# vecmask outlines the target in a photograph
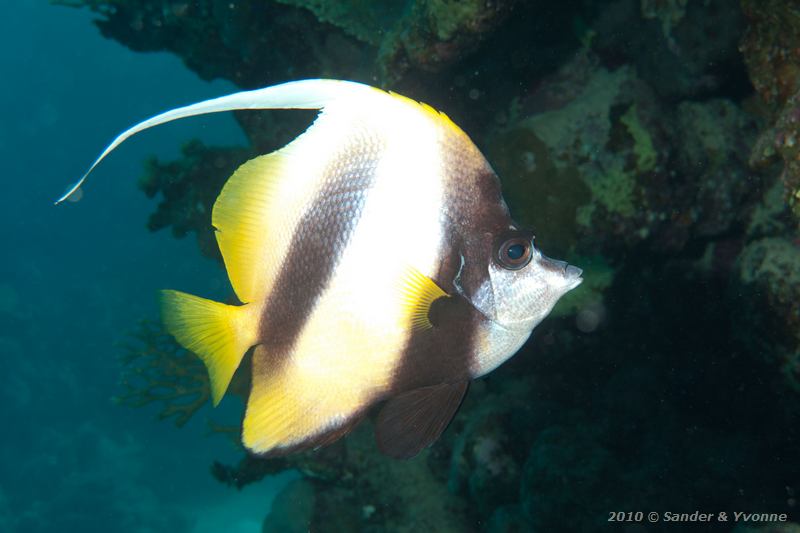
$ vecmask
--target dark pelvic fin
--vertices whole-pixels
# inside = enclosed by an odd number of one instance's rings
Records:
[[[376,441],[381,452],[388,456],[399,459],[407,459],[413,457],[437,440],[446,428],[460,406],[468,386],[467,380],[452,384],[442,384],[415,389],[391,399],[379,413],[375,429]]]

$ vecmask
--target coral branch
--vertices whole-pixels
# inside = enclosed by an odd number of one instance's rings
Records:
[[[114,398],[115,402],[133,407],[140,407],[154,403],[161,405],[159,416],[161,420],[172,419],[177,427],[183,426],[210,399],[210,389],[206,370],[198,357],[179,346],[170,335],[165,332],[160,324],[149,321],[142,321],[137,330],[132,333],[133,342],[122,346],[123,352],[120,358],[123,368],[121,380],[123,392]]]

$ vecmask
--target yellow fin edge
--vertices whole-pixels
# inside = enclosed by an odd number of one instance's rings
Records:
[[[220,303],[177,291],[162,290],[160,296],[162,319],[167,331],[186,349],[198,355],[205,364],[208,370],[213,406],[218,405],[225,393],[235,372],[248,349],[257,343],[258,318],[251,305],[233,306]]]
[[[382,92],[384,92],[395,99],[418,108],[434,121],[443,125],[448,129],[462,136],[468,137],[464,131],[456,124],[443,112],[423,102],[420,102],[392,91],[384,91],[381,89],[375,89]]]

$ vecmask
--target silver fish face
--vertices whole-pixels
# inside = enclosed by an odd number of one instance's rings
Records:
[[[505,329],[529,332],[548,315],[557,301],[569,291],[580,285],[582,270],[563,261],[550,259],[534,247],[532,235],[525,232],[513,231],[500,237],[493,248],[492,257],[488,264],[488,276],[473,298],[472,303],[490,320]]]

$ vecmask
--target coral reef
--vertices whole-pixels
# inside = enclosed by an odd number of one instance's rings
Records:
[[[755,356],[764,358],[781,371],[783,377],[782,384],[797,393],[798,389],[798,338],[800,309],[797,302],[798,238],[797,228],[800,217],[800,154],[796,145],[800,134],[800,12],[797,3],[775,1],[757,2],[742,0],[742,9],[747,19],[747,28],[742,38],[740,48],[755,90],[760,100],[751,106],[762,118],[762,131],[750,151],[750,166],[766,176],[777,173],[776,167],[781,167],[780,178],[764,195],[747,228],[747,242],[738,260],[734,290],[738,297],[735,301],[746,310],[748,321],[738,330],[740,339]],[[794,221],[787,214],[792,212]]]
[[[499,0],[492,2],[477,0],[414,0],[407,8],[407,15],[399,20],[380,45],[378,54],[379,70],[385,80],[395,83],[411,67],[432,71],[439,71],[461,59],[476,48],[484,36],[497,28],[510,13],[517,0]]]
[[[749,324],[741,330],[747,332],[742,341],[748,343],[752,353],[759,354],[774,360],[791,389],[800,394],[800,243],[777,237],[768,237],[751,242],[742,252],[738,260],[740,301],[745,309]],[[754,329],[760,334],[753,334]]]
[[[800,154],[797,147],[800,129],[800,6],[793,2],[783,2],[779,0],[769,0],[765,2],[742,0],[742,8],[748,20],[747,30],[742,40],[741,49],[753,86],[768,108],[765,114],[772,125],[766,127],[752,151],[751,162],[755,168],[765,168],[778,159],[783,160],[784,168],[782,176],[785,186],[785,192],[796,217],[800,220]]]
[[[484,37],[498,27],[511,12],[517,0],[486,2],[479,0],[393,0],[382,2],[355,0],[332,2],[317,0],[281,0],[255,3],[239,2],[152,0],[50,0],[57,4],[91,9],[102,17],[96,23],[103,35],[117,40],[136,51],[169,50],[183,58],[188,67],[207,79],[222,77],[244,87],[261,86],[283,78],[324,77],[334,72],[344,78],[365,79],[366,72],[363,66],[374,62],[385,81],[398,81],[410,68],[438,71],[454,63],[475,49]]]
[[[742,0],[741,7],[747,19],[747,28],[742,38],[741,49],[754,88],[765,102],[772,106],[779,107],[786,103],[800,88],[800,54],[796,48],[800,38],[800,7],[796,3],[777,0]]]
[[[774,123],[763,131],[752,149],[751,158],[751,165],[757,169],[769,168],[779,157],[783,162],[782,178],[784,183],[785,194],[796,219],[800,219],[800,148],[798,148],[798,136],[800,132],[798,125],[800,118],[800,92],[788,99],[783,108],[777,113],[777,117]]]
[[[185,144],[182,149],[183,158],[167,163],[161,163],[154,157],[146,161],[144,172],[139,182],[139,186],[148,197],[152,198],[160,195],[161,199],[154,213],[150,216],[147,226],[152,232],[168,227],[172,227],[172,233],[175,237],[182,238],[190,232],[195,232],[201,251],[207,256],[221,260],[211,224],[211,207],[227,179],[239,165],[248,159],[249,150],[233,148],[216,148],[207,147],[199,141],[195,140]]]
[[[591,25],[593,37],[590,43],[591,49],[601,56],[606,64],[615,65],[629,64],[635,67],[638,75],[660,95],[672,99],[709,97],[721,95],[745,95],[750,89],[742,65],[742,60],[737,48],[745,19],[735,0],[639,0],[606,2]]]
[[[401,463],[376,453],[371,423],[363,423],[344,440],[324,449],[266,461],[248,458],[234,468],[215,463],[214,475],[223,482],[239,487],[258,480],[267,475],[287,469],[296,469],[303,473],[314,488],[314,508],[311,522],[313,531],[384,531],[391,532],[432,531],[455,532],[470,531],[464,502],[449,490],[445,476],[446,468],[437,469],[429,466],[437,461],[446,461],[446,456],[435,458],[435,450],[425,451],[413,459]],[[267,518],[268,523],[281,523],[282,517]]]
[[[78,7],[87,7],[101,16],[95,22],[103,35],[112,38],[137,51],[169,50],[182,58],[188,67],[204,79],[226,78],[243,87],[262,86],[281,79],[319,76],[331,72],[345,72],[356,79],[358,67],[347,67],[368,60],[357,41],[330,24],[321,25],[309,10],[273,2],[231,2],[211,0],[187,1],[159,0],[56,0],[53,3]]]
[[[571,249],[611,254],[643,243],[660,252],[681,250],[690,238],[718,236],[731,228],[750,202],[758,181],[749,178],[744,154],[753,141],[755,123],[733,103],[725,100],[680,103],[670,117],[665,115],[652,90],[627,66],[609,72],[594,55],[585,52],[566,65],[553,77],[542,82],[538,90],[511,107],[508,122],[489,138],[489,155],[503,180],[513,212],[524,223],[532,225],[546,237],[545,248],[552,247],[557,254],[569,254]]]

